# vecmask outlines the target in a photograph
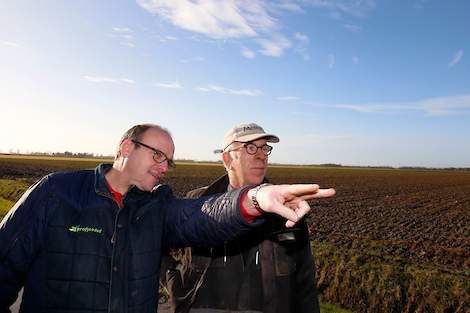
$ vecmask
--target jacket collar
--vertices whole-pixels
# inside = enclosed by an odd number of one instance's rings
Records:
[[[96,193],[109,198],[114,199],[113,195],[111,193],[108,188],[105,176],[108,171],[112,169],[112,164],[99,164],[95,169],[95,191]],[[139,189],[135,186],[131,186],[127,192],[124,196],[123,201],[124,205],[124,199],[132,201],[138,201],[147,199],[158,192],[167,192],[169,188],[158,188],[162,186],[155,187],[154,191],[150,192],[143,191]]]
[[[108,171],[112,168],[112,164],[99,164],[95,169],[95,193],[109,196],[113,197],[112,196],[107,186],[105,176]]]

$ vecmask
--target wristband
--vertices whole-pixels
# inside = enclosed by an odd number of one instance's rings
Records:
[[[257,194],[260,189],[266,186],[273,185],[268,183],[264,183],[254,188],[254,192],[252,194],[251,199],[255,209],[260,213],[263,214],[264,212],[259,205],[258,201],[257,200]]]

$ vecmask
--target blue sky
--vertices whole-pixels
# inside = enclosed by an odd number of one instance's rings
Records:
[[[398,1],[386,0],[224,1],[122,0],[32,1],[17,0],[0,2],[0,104],[2,119],[0,126],[0,151],[65,151],[113,154],[121,134],[134,123],[156,122],[170,129],[176,144],[175,157],[202,160],[218,160],[212,151],[221,145],[223,134],[234,124],[254,121],[281,138],[271,156],[271,162],[292,163],[447,167],[451,166],[470,167],[470,2],[462,0],[451,1],[421,0]]]

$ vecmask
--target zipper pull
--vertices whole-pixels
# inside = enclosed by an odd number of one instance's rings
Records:
[[[227,259],[226,246],[227,242],[225,240],[224,245],[224,265],[226,263]]]

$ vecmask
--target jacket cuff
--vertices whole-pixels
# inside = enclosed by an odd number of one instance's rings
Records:
[[[256,186],[251,185],[243,187],[237,191],[240,193],[238,194],[237,205],[240,218],[244,223],[245,225],[254,226],[260,225],[265,222],[264,221],[264,215],[254,215],[249,212],[244,206],[243,203],[247,196],[249,190]]]

